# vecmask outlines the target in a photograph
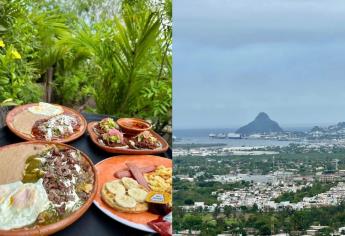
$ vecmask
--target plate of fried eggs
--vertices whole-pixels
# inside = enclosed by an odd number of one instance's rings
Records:
[[[73,147],[65,144],[42,141],[33,141],[8,145],[0,148],[0,236],[39,235],[49,235],[59,231],[70,225],[84,214],[91,205],[97,190],[97,181],[96,170],[92,162],[85,154]]]

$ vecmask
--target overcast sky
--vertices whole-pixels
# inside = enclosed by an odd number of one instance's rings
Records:
[[[327,124],[345,121],[345,1],[309,0],[174,0],[173,39],[174,72],[173,77],[174,109],[173,120],[174,128],[235,128],[245,124],[254,119],[258,112],[264,111],[273,119],[283,125]]]

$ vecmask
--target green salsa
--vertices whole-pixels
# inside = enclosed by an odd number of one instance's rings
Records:
[[[32,156],[31,156],[26,160],[25,165],[22,182],[25,183],[33,183],[37,182],[40,178],[44,177],[45,172],[42,169],[42,163],[40,159],[40,155],[34,155]]]

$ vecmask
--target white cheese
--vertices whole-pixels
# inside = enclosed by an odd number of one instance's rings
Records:
[[[81,169],[79,165],[75,164],[74,166],[77,172],[78,172],[79,174]]]
[[[59,131],[60,135],[71,134],[73,133],[73,125],[78,123],[77,119],[74,117],[66,115],[58,115],[54,117],[53,117],[47,121],[41,124],[38,128],[47,135],[45,135],[46,140],[50,140],[52,139],[54,135],[53,131],[54,129]]]
[[[76,193],[77,192],[73,191],[72,194],[74,198],[74,200],[72,201],[68,201],[66,204],[66,210],[68,210],[72,211],[76,208],[76,204],[80,201],[80,199]]]

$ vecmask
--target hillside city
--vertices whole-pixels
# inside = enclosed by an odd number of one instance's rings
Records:
[[[223,135],[217,136],[210,135],[209,139],[219,138],[219,143],[197,144],[179,142],[174,145],[174,160],[175,166],[174,181],[174,201],[176,207],[174,225],[175,235],[326,235],[345,235],[345,123],[340,123],[326,128],[314,127],[310,131],[302,132],[293,137],[295,141],[286,146],[242,146],[232,147],[222,143]],[[232,133],[225,138],[262,139],[282,140],[284,134],[287,139],[292,137],[291,133],[282,131],[272,132],[243,134],[239,137]]]

